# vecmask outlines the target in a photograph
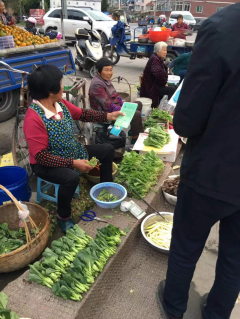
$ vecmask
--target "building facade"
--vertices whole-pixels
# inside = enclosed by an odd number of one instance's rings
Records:
[[[190,11],[194,17],[208,17],[219,11],[227,6],[240,2],[240,0],[234,0],[230,1],[222,0],[212,0],[208,1],[202,0],[179,1],[178,1],[158,0],[156,2],[156,10],[153,9],[152,14],[157,13],[154,15],[158,16],[163,13],[165,12],[166,16],[169,17],[171,11]],[[169,9],[170,6],[170,11]]]

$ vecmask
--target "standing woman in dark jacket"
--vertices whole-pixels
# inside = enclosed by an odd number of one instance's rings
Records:
[[[167,82],[168,78],[168,72],[166,67],[163,61],[166,57],[167,53],[167,44],[164,42],[157,42],[154,47],[154,53],[149,60],[145,68],[140,92],[140,97],[146,97],[152,99],[152,108],[158,107],[160,101],[164,95],[168,95],[169,100],[177,88],[174,86],[168,86]]]

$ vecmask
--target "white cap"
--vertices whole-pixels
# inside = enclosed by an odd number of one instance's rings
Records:
[[[36,25],[37,24],[37,20],[35,18],[31,17],[30,17],[26,20]]]

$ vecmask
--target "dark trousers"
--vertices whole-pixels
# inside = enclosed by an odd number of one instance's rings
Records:
[[[181,83],[185,76],[187,71],[185,70],[181,70],[179,73],[180,78],[180,82],[178,83]]]
[[[142,119],[141,115],[142,107],[142,103],[137,101],[133,103],[139,104],[138,105],[138,107],[131,122],[131,132],[132,136],[138,136],[140,132],[141,134],[143,131]]]
[[[159,103],[163,97],[163,96],[167,95],[168,96],[168,100],[170,100],[176,90],[177,87],[174,85],[170,85],[172,86],[161,86],[159,89]]]
[[[174,215],[174,221],[168,266],[166,283],[164,293],[164,304],[167,311],[174,316],[179,317],[186,311],[190,284],[195,270],[196,264],[203,250],[206,241],[212,226],[220,219],[219,248],[215,280],[207,301],[207,306],[204,311],[203,316],[204,319],[229,319],[240,290],[240,207],[199,194],[192,189],[180,183],[178,193],[178,199]]]
[[[58,215],[62,218],[66,218],[70,217],[71,213],[71,201],[74,195],[76,189],[79,183],[79,175],[76,171],[69,168],[65,168],[61,167],[57,168],[48,167],[36,164],[38,165],[32,165],[34,173],[39,177],[45,180],[56,184],[60,184],[58,195]],[[100,169],[100,182],[112,182],[112,164],[114,156],[114,147],[109,144],[101,144],[97,145],[87,145],[86,147],[89,155],[89,159],[95,157],[101,162]]]

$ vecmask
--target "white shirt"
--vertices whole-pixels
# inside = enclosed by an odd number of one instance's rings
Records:
[[[61,119],[61,117],[59,113],[63,112],[63,111],[60,105],[56,102],[55,103],[56,114],[52,112],[46,108],[37,100],[33,100],[33,103],[37,104],[44,112],[47,119],[49,119],[53,117],[55,117],[57,119]]]

